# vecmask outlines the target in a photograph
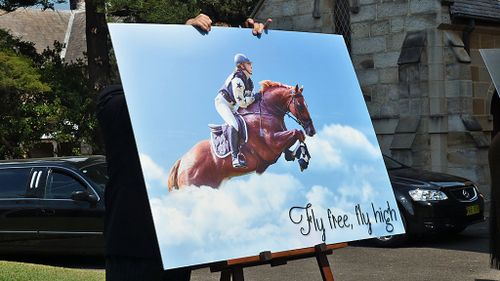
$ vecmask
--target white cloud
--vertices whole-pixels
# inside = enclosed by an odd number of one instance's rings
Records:
[[[148,189],[154,186],[159,186],[163,188],[167,188],[168,174],[164,171],[162,167],[156,163],[154,161],[150,156],[146,154],[141,153],[139,154],[142,170],[143,168],[144,177],[146,181],[146,185]]]
[[[239,179],[226,182],[220,189],[214,189],[210,187],[188,187],[170,192],[161,198],[156,198],[151,201],[152,208],[158,232],[160,237],[168,236],[169,240],[161,241],[167,245],[176,245],[193,240],[199,242],[215,239],[220,236],[226,239],[244,241],[254,240],[256,232],[263,236],[276,229],[275,221],[276,213],[288,209],[285,203],[290,200],[294,193],[300,189],[300,183],[291,175],[279,175],[267,173],[261,176],[252,175],[246,180]],[[199,237],[200,233],[210,233],[211,237]],[[254,227],[256,223],[260,224],[268,219],[270,224],[265,223],[258,227]]]
[[[264,250],[297,248],[305,245],[302,236],[297,234],[297,230],[288,218],[288,211],[291,203],[303,193],[304,188],[298,180],[292,176],[287,174],[282,175],[268,173],[261,175],[252,175],[244,179],[238,179],[227,181],[218,189],[204,186],[200,187],[188,187],[170,192],[160,198],[153,198],[150,202],[161,249],[168,253],[178,248],[180,252],[187,247],[198,250],[194,253],[190,253],[188,260],[200,262],[215,259],[236,257],[244,255],[256,255],[256,249]]]
[[[337,124],[331,124],[323,127],[321,131],[315,136],[306,140],[312,158],[310,168],[331,169],[347,168],[347,164],[352,164],[352,158],[366,158],[373,159],[381,155],[379,148],[377,144],[372,144],[362,132],[349,126]]]
[[[300,235],[300,227],[308,227],[304,224],[297,225],[291,222],[289,215],[289,209],[296,206],[303,207],[308,203],[312,204],[316,216],[324,218],[324,224],[328,225],[327,209],[337,216],[348,215],[351,219],[351,223],[355,223],[356,218],[353,212],[355,204],[365,204],[365,210],[373,200],[378,200],[377,195],[369,183],[354,178],[350,184],[341,182],[333,187],[316,185],[309,187],[302,184],[299,179],[289,174],[274,174],[269,172],[262,175],[255,174],[245,177],[232,179],[226,182],[218,189],[207,187],[187,187],[167,193],[150,201],[153,215],[162,253],[167,256],[176,256],[174,260],[164,259],[165,266],[169,268],[257,254],[261,251],[279,251],[307,247],[322,243],[322,233],[313,231],[307,236]],[[352,229],[326,230],[327,243],[331,243],[365,238],[367,234],[365,227],[356,227]]]
[[[362,132],[352,127],[338,124],[332,124],[323,128],[321,133],[328,139],[332,141],[341,145],[346,148],[359,149],[361,153],[366,153],[373,157],[379,156],[380,152],[379,148],[377,144],[372,144]]]
[[[314,206],[320,206],[325,208],[335,202],[336,200],[335,194],[331,190],[326,187],[318,185],[314,185],[309,191],[306,195],[307,202],[311,203]]]
[[[327,139],[322,138],[323,136],[319,134],[312,138],[307,139],[306,141],[309,151],[314,162],[313,167],[320,167],[335,168],[340,167],[343,163],[340,150],[333,142]]]

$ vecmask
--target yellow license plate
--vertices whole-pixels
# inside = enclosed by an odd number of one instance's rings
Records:
[[[466,209],[467,212],[466,213],[467,216],[474,215],[480,213],[480,210],[479,205],[470,205],[472,206],[467,206]]]

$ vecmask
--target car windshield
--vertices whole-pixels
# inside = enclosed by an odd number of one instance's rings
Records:
[[[403,168],[407,168],[407,166],[389,157],[384,155],[383,157],[387,170],[399,169]]]
[[[81,172],[86,175],[87,179],[88,179],[97,185],[101,190],[102,191],[104,191],[105,186],[109,178],[107,174],[107,165],[104,163],[101,163],[85,167],[81,169]]]

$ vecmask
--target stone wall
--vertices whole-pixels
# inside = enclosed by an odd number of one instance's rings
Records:
[[[334,2],[327,0],[320,1],[319,11],[320,13],[320,18],[313,18],[314,0],[296,0],[292,1],[286,0],[269,0],[264,2],[260,10],[256,14],[255,18],[260,19],[273,18],[272,29],[313,32],[328,33],[334,33],[335,29],[333,21],[333,12]]]
[[[492,88],[490,79],[478,52],[478,48],[500,47],[500,27],[483,27],[479,23],[471,34],[471,54],[467,53],[462,35],[466,26],[455,23],[450,17],[449,7],[442,4],[441,0],[358,0],[351,14],[352,47],[351,57],[383,152],[414,167],[464,176],[478,183],[481,191],[489,196],[489,169],[487,163],[487,150],[491,128],[489,109]],[[322,16],[319,20],[312,17],[313,1],[295,1],[267,0],[257,14],[258,18],[272,17],[275,21],[273,27],[279,29],[331,33],[336,30],[331,20],[335,0],[320,0]]]

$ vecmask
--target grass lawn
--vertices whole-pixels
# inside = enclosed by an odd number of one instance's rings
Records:
[[[101,281],[105,279],[105,275],[104,270],[92,270],[73,269],[26,263],[0,261],[0,281],[81,281]]]

